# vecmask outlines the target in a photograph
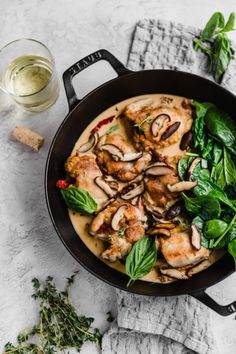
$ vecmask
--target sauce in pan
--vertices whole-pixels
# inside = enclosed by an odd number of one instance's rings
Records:
[[[77,149],[82,145],[87,142],[91,131],[100,121],[108,117],[115,116],[113,121],[103,126],[99,130],[99,136],[101,136],[107,132],[112,126],[118,126],[116,131],[129,139],[130,132],[127,124],[120,115],[128,104],[144,98],[150,98],[154,102],[155,106],[161,105],[163,97],[167,99],[173,100],[173,106],[179,107],[183,101],[183,97],[173,96],[174,95],[151,94],[131,98],[118,103],[100,114],[90,123],[79,138],[75,145],[71,155],[75,154]],[[99,258],[109,266],[121,272],[125,273],[124,264],[119,261],[111,262],[104,260],[100,255],[106,248],[104,242],[89,235],[87,228],[87,224],[91,223],[92,217],[90,216],[82,216],[78,213],[69,210],[69,216],[74,228],[76,232],[83,242],[84,242],[91,252]],[[184,151],[180,150],[179,141],[170,146],[161,148],[159,152],[171,157],[176,156],[180,157],[184,155]],[[154,268],[143,280],[154,282],[160,282],[161,279]],[[218,260],[225,252],[221,250],[216,250],[211,253],[209,260],[211,264]],[[163,261],[159,260],[157,262],[157,266],[163,265]],[[95,155],[89,150],[85,155],[91,154]],[[180,122],[184,124],[186,122]]]

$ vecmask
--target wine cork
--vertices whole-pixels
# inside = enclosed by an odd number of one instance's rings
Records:
[[[38,151],[43,144],[44,143],[44,139],[42,136],[26,127],[22,126],[17,126],[12,130],[11,135],[11,137],[20,142],[28,146],[37,151]]]

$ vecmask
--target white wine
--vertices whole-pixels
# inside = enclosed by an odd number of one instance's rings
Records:
[[[45,110],[55,102],[58,96],[59,88],[56,76],[53,71],[53,65],[48,58],[36,55],[32,55],[24,55],[17,58],[7,67],[3,79],[3,84],[7,92],[11,94],[15,101],[28,110],[37,112]]]

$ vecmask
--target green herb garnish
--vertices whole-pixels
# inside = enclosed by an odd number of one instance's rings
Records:
[[[216,12],[210,18],[202,32],[201,36],[198,40],[194,39],[194,49],[197,50],[200,48],[209,58],[209,70],[213,75],[215,80],[218,82],[221,80],[223,75],[227,69],[231,60],[233,57],[233,51],[231,47],[231,43],[228,37],[227,32],[234,30],[235,17],[235,13],[231,13],[226,24],[224,17],[221,12]],[[207,44],[203,46],[203,42]]]
[[[59,292],[56,288],[52,277],[47,277],[44,285],[42,286],[37,278],[32,280],[34,289],[34,293],[32,297],[40,302],[39,323],[28,332],[19,334],[17,340],[16,346],[9,342],[4,346],[4,354],[50,354],[59,352],[69,348],[74,348],[79,352],[83,344],[87,341],[99,343],[101,336],[97,328],[94,332],[90,332],[91,325],[94,319],[83,316],[78,316],[74,307],[69,301],[69,290],[74,281],[77,272],[67,279],[67,283],[64,291]],[[28,341],[33,339],[33,344]]]
[[[106,133],[106,135],[109,135],[117,130],[118,130],[118,125],[112,125],[114,126],[110,127]]]
[[[127,283],[127,287],[134,281],[138,279],[142,278],[150,272],[152,268],[156,261],[157,256],[157,252],[155,242],[152,238],[145,236],[136,242],[133,247],[126,259],[125,267],[126,273],[130,278],[129,282]]]
[[[71,209],[78,212],[88,214],[93,214],[97,209],[97,204],[95,201],[87,191],[81,188],[78,188],[73,186],[68,188],[63,188],[61,189],[61,193],[65,201],[67,206]]]

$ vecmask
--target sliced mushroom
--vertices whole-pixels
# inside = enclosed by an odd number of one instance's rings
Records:
[[[211,264],[212,263],[208,260],[205,260],[195,266],[188,270],[188,273],[187,273],[189,277],[190,277],[195,274],[202,271],[203,270],[204,270],[210,266]]]
[[[141,152],[129,152],[131,153],[127,153],[123,155],[120,159],[120,161],[128,162],[137,160],[142,157],[143,153]]]
[[[167,189],[171,192],[181,192],[186,190],[190,190],[195,187],[198,183],[197,181],[182,181],[173,185],[167,184]]]
[[[175,122],[175,123],[168,127],[166,131],[162,134],[161,139],[162,140],[164,140],[168,138],[173,134],[176,132],[179,127],[181,123],[182,122]]]
[[[139,175],[129,182],[128,185],[135,184],[136,184],[142,181],[144,177],[143,174],[139,174]]]
[[[191,241],[192,245],[196,250],[200,250],[201,246],[201,235],[196,225],[192,224],[191,227]]]
[[[111,225],[113,229],[113,230],[118,231],[120,227],[119,228],[119,223],[124,216],[125,211],[127,207],[127,205],[123,205],[119,207],[113,216],[111,223]]]
[[[180,149],[182,150],[186,150],[189,146],[192,140],[193,136],[192,132],[190,131],[189,131],[185,133],[182,137],[180,144]]]
[[[177,202],[169,208],[166,213],[165,217],[167,220],[171,220],[180,215],[182,210],[181,203],[179,202]]]
[[[164,268],[160,268],[160,272],[165,275],[169,276],[176,279],[183,280],[188,279],[188,277],[185,272],[186,271],[175,269],[169,268],[169,269]]]
[[[110,188],[115,190],[118,191],[119,189],[119,184],[117,180],[116,180],[111,176],[108,175],[103,177],[104,179],[110,187]]]
[[[123,156],[123,152],[116,146],[112,144],[105,144],[101,146],[100,145],[100,150],[109,152],[114,160],[117,161],[119,161]]]
[[[79,152],[84,153],[90,150],[91,149],[97,144],[99,136],[98,133],[94,133],[96,134],[91,134],[88,141],[84,144],[80,146],[79,151]]]
[[[146,169],[145,172],[146,175],[157,176],[165,175],[171,173],[173,169],[166,164],[162,162],[158,162],[154,164],[153,164]]]
[[[201,158],[199,157],[198,157],[194,159],[191,164],[188,170],[188,178],[189,178],[191,177],[194,170],[197,165],[201,162]]]
[[[134,206],[138,204],[139,200],[139,198],[141,197],[137,196],[135,197],[131,200],[131,204]]]
[[[151,127],[152,136],[157,137],[159,132],[166,122],[170,122],[171,120],[170,116],[167,114],[161,113],[163,114],[159,114],[153,121]]]
[[[149,229],[147,232],[147,234],[152,235],[157,235],[161,236],[170,237],[171,235],[171,233],[169,229],[165,228],[154,228],[156,227]]]
[[[160,228],[169,229],[169,230],[174,228],[177,226],[173,223],[167,222],[159,222],[161,223],[156,223],[152,226],[155,228]]]
[[[117,190],[113,190],[110,186],[104,179],[103,177],[99,176],[97,176],[94,180],[97,185],[110,197],[112,197],[116,194]]]
[[[126,193],[125,194],[121,194],[121,198],[125,200],[133,199],[134,198],[139,195],[143,193],[144,189],[144,184],[142,183],[138,185],[137,186]]]

